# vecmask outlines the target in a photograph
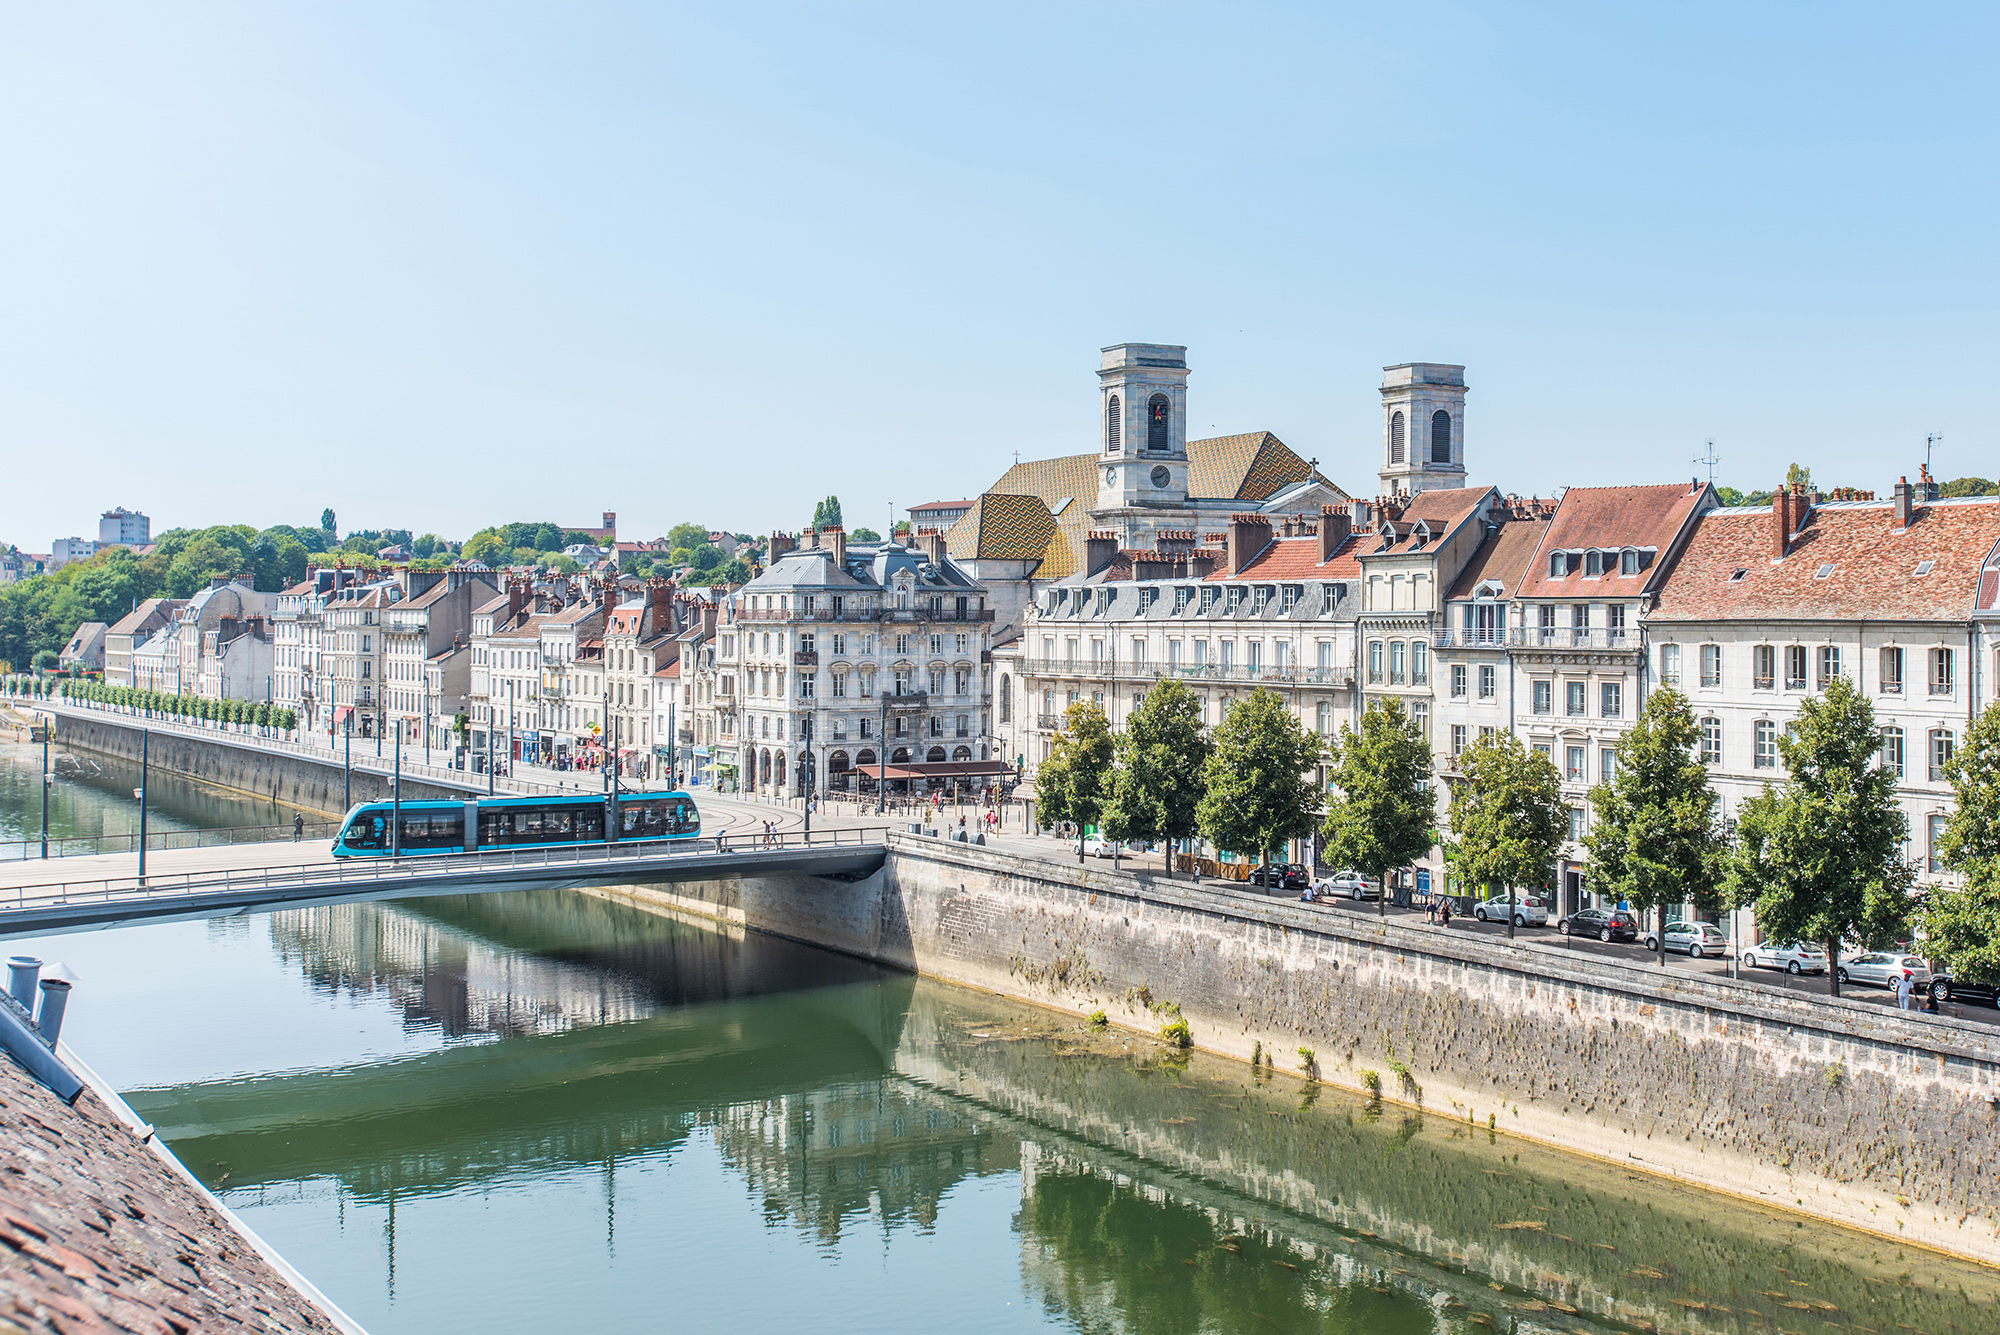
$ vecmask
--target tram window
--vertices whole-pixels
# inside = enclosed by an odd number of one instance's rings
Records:
[[[686,799],[678,799],[673,803],[675,810],[671,818],[676,833],[689,835],[696,834],[700,829],[700,817],[696,804]]]
[[[387,820],[381,815],[365,815],[356,818],[347,829],[344,842],[349,848],[362,849],[380,849],[384,847],[384,838],[387,827]]]
[[[402,818],[401,847],[406,850],[415,850],[441,848],[461,848],[463,843],[463,811],[448,811],[405,813]]]

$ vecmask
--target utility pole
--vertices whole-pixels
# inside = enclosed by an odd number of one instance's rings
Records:
[[[149,751],[150,729],[142,729],[141,783],[135,794],[139,804],[138,823],[138,883],[144,885],[146,878],[146,857],[147,811],[146,792],[149,770]]]
[[[343,813],[352,809],[351,792],[351,747],[353,731],[353,714],[351,706],[345,717],[345,737],[343,767],[344,772]]]
[[[48,821],[49,791],[51,780],[49,764],[50,733],[52,729],[52,720],[45,719],[40,727],[44,765],[42,778],[41,827],[41,858],[45,861],[48,857]]]
[[[490,797],[494,795],[494,738],[493,697],[489,694],[487,738],[486,771],[488,780],[487,795]],[[492,684],[489,678],[489,691]]]
[[[878,742],[878,814],[884,814],[886,810],[886,790],[888,701],[886,691],[880,693],[880,722]],[[878,676],[878,687],[882,684]]]
[[[392,858],[400,858],[400,771],[401,729],[398,723],[394,749],[394,769],[392,783],[392,814],[390,847]]]

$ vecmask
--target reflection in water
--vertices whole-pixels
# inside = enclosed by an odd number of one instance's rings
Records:
[[[49,830],[51,839],[132,834],[137,830],[138,804],[132,793],[139,784],[140,766],[135,762],[55,746],[51,749],[50,770],[56,780],[50,791]],[[262,799],[229,793],[182,778],[159,766],[151,766],[149,775],[148,832],[285,824],[292,820],[293,810]],[[0,843],[40,837],[42,748],[10,739],[0,741]],[[16,856],[19,850],[0,850],[0,856]]]
[[[1162,1332],[1297,1330],[1382,1335],[1438,1330],[1945,1331],[1988,1329],[1995,1275],[1564,1156],[1443,1119],[1376,1115],[1362,1104],[1197,1056],[1190,1059],[995,998],[914,980],[799,945],[678,921],[587,894],[553,891],[273,914],[269,936],[317,994],[375,998],[451,1042],[393,1061],[153,1089],[130,1096],[179,1153],[378,1335],[394,1329],[627,1326],[642,1320],[670,1272],[684,1325],[823,1330],[852,1315],[856,1329],[930,1329],[954,1303],[979,1328]],[[990,1186],[1013,1201],[984,1233]],[[852,1312],[833,1299],[857,1284]]]

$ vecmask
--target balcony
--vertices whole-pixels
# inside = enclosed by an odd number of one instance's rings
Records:
[[[1204,665],[1162,665],[1109,662],[1084,663],[1069,659],[1029,659],[1023,661],[1024,672],[1104,680],[1155,682],[1171,677],[1190,682],[1264,684],[1283,687],[1316,687],[1342,690],[1353,684],[1354,670],[1347,667]]]
[[[1056,731],[1061,727],[1063,715],[1057,714],[1037,714],[1036,719],[1036,728],[1041,731]]]
[[[1433,634],[1433,642],[1436,647],[1508,647],[1534,649],[1590,649],[1638,652],[1642,647],[1640,633],[1635,629],[1624,630],[1526,627],[1517,627],[1506,630],[1440,631]]]
[[[809,666],[814,667],[818,666],[820,659],[817,650],[800,650],[793,653],[793,663],[797,666]]]
[[[927,708],[929,703],[929,692],[915,691],[900,694],[884,693],[881,698],[892,712],[920,712]]]

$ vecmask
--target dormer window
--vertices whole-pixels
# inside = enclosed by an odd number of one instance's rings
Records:
[[[1192,600],[1193,596],[1193,590],[1185,586],[1177,586],[1174,591],[1173,613],[1178,614],[1184,612]]]
[[[1302,586],[1288,585],[1283,589],[1282,608],[1286,611],[1290,611],[1296,606],[1302,595]]]
[[[1568,554],[1561,552],[1551,553],[1549,561],[1549,578],[1558,579],[1566,577],[1568,573]]]
[[[1597,577],[1603,573],[1603,555],[1600,551],[1594,549],[1584,552],[1584,567],[1583,572],[1586,577]]]
[[[1636,549],[1626,548],[1619,555],[1619,573],[1624,576],[1637,575],[1641,569],[1641,555]]]
[[[1271,586],[1257,586],[1255,590],[1255,609],[1262,613],[1268,606],[1272,592]]]
[[[1219,590],[1212,587],[1206,587],[1201,590],[1200,612],[1207,613],[1213,610],[1219,600]]]

